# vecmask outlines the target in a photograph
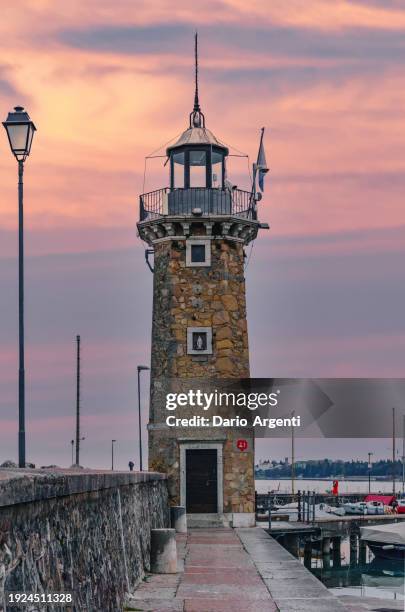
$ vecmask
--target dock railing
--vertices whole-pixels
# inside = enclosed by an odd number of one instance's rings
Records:
[[[256,516],[258,520],[265,520],[274,521],[274,510],[282,510],[283,506],[295,503],[297,504],[298,521],[308,523],[315,521],[315,506],[319,504],[324,504],[333,507],[338,507],[346,503],[353,503],[364,500],[365,493],[346,493],[335,496],[329,493],[318,493],[314,491],[299,491],[295,494],[270,491],[267,493],[255,493],[255,502]],[[273,511],[273,517],[270,515]]]

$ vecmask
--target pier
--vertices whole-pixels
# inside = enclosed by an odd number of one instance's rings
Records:
[[[310,568],[313,548],[319,549],[326,559],[332,557],[335,566],[340,563],[340,548],[342,539],[348,537],[350,541],[350,564],[356,564],[365,559],[366,551],[366,544],[360,540],[360,527],[367,525],[374,525],[404,521],[405,515],[395,515],[355,516],[320,518],[313,521],[309,524],[299,522],[279,521],[271,523],[271,529],[267,525],[261,524],[270,534],[297,558],[300,545],[304,544],[304,564]]]
[[[134,593],[127,600],[126,609],[139,611],[192,612],[218,612],[231,610],[235,612],[303,612],[315,610],[319,612],[343,612],[351,609],[342,603],[295,558],[263,530],[259,528],[219,529],[190,529],[187,535],[178,534],[178,573],[161,575],[149,574]]]
[[[208,521],[226,524],[226,515],[204,515],[206,523],[202,528],[195,527],[197,515],[189,515],[189,532],[177,534],[177,572],[170,574],[151,574],[151,533],[170,526],[166,475],[157,473],[111,472],[84,470],[24,470],[2,469],[0,473],[0,535],[8,544],[0,550],[0,564],[5,570],[0,580],[0,610],[3,606],[5,594],[16,586],[49,590],[55,585],[63,592],[73,588],[75,596],[75,609],[192,612],[258,612],[305,612],[315,610],[322,612],[373,610],[364,600],[352,601],[335,597],[296,557],[298,537],[306,537],[305,551],[308,563],[315,545],[328,558],[327,549],[336,555],[338,538],[334,529],[356,524],[377,523],[392,517],[362,517],[351,519],[336,517],[318,524],[278,523],[271,535],[262,527],[250,528],[212,527]],[[353,532],[351,563],[359,567],[364,563],[364,552]],[[390,600],[390,610],[401,610],[397,603]],[[66,570],[62,575],[58,570],[62,565]]]

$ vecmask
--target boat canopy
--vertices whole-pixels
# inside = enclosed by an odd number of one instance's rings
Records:
[[[394,495],[373,494],[369,494],[364,498],[364,502],[370,502],[377,501],[381,502],[385,505],[392,505],[392,504],[396,498]]]
[[[385,545],[389,544],[398,545],[405,545],[405,520],[397,523],[391,523],[379,526],[366,526],[360,528],[361,534],[361,539],[370,542],[381,543]]]

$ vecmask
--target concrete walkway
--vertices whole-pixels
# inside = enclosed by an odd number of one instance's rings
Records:
[[[336,598],[298,561],[262,529],[207,529],[190,529],[187,536],[178,536],[179,573],[171,575],[148,575],[128,601],[127,610],[159,612],[231,612],[343,612],[348,609]]]

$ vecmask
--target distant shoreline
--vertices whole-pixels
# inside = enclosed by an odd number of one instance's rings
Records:
[[[341,481],[360,482],[368,482],[368,477],[353,477],[332,476],[328,477],[312,477],[308,478],[302,477],[295,477],[294,480],[297,481],[330,481],[337,480]],[[272,481],[277,480],[284,481],[291,481],[291,476],[264,477],[260,476],[255,476],[255,480]],[[371,477],[371,482],[389,482],[393,479],[388,476],[386,477]],[[400,482],[401,479],[397,478],[396,481]]]

